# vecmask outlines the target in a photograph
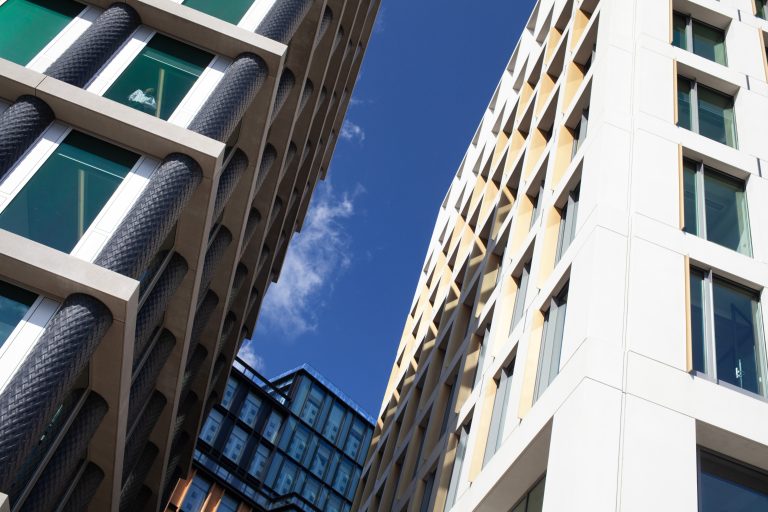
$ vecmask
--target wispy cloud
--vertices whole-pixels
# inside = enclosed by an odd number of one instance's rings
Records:
[[[342,139],[348,141],[352,141],[356,140],[360,142],[364,141],[366,137],[365,132],[363,128],[349,120],[345,120],[342,125],[340,135]]]
[[[242,345],[239,351],[238,356],[249,364],[253,368],[262,374],[267,367],[263,357],[256,352],[255,346],[255,342],[251,340],[246,340]]]
[[[268,330],[276,330],[289,339],[293,339],[307,332],[316,330],[319,322],[318,312],[335,280],[351,263],[350,241],[342,222],[354,214],[354,198],[358,192],[337,196],[329,182],[321,182],[318,186],[303,228],[291,241],[283,266],[279,281],[268,289],[263,305],[260,324]]]

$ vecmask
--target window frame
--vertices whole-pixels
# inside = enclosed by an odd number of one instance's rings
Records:
[[[697,509],[700,510],[702,506],[702,497],[701,492],[703,488],[702,481],[702,473],[706,472],[709,475],[718,477],[730,483],[735,486],[744,486],[744,483],[739,482],[738,475],[732,475],[737,471],[752,473],[755,477],[759,477],[765,480],[766,491],[759,491],[753,487],[749,486],[752,490],[763,493],[768,496],[768,471],[762,468],[757,467],[701,446],[697,446]],[[711,471],[705,471],[703,468],[706,459],[707,464],[718,466],[717,470],[720,474],[715,474]]]
[[[679,11],[674,11],[672,16],[679,16],[685,19],[685,48],[675,45],[673,37],[672,45],[682,50],[723,66],[728,66],[728,51],[726,42],[727,30],[710,24],[693,17],[692,15],[683,13]],[[708,58],[695,52],[694,27],[694,23],[706,28],[713,29],[722,33],[723,37],[724,62],[720,62]]]
[[[700,83],[697,79],[682,75],[677,75],[676,90],[677,94],[676,101],[676,106],[678,115],[677,126],[692,132],[716,143],[722,144],[733,149],[739,149],[738,125],[735,112],[736,96],[722,92],[712,87]],[[730,98],[733,111],[733,125],[732,127],[733,145],[718,141],[700,133],[699,104],[699,88],[707,90],[717,95]],[[681,80],[690,83],[690,89],[689,106],[691,115],[690,122],[690,128],[686,128],[681,125],[679,108],[680,104],[679,87]]]

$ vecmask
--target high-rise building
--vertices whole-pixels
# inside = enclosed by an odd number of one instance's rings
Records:
[[[0,494],[12,511],[159,511],[181,477],[187,476],[201,419],[223,393],[232,360],[241,340],[251,333],[268,284],[278,278],[290,237],[300,228],[316,181],[325,176],[378,8],[377,0],[130,0],[125,4],[104,0],[7,0],[0,2],[0,360]]]
[[[539,0],[442,204],[396,357],[356,500],[360,511],[692,511],[768,511],[768,367],[766,361],[768,278],[768,145],[766,141],[768,110],[767,25],[763,0]]]
[[[174,493],[167,511],[200,512],[291,510],[306,512],[350,512],[363,464],[372,435],[374,420],[341,391],[306,364],[269,381],[239,358],[235,363],[221,402],[211,410],[201,430],[194,456],[193,473]]]

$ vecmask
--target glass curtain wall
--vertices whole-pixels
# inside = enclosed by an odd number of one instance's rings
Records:
[[[222,20],[236,25],[243,17],[255,0],[229,0],[225,1],[219,0],[186,0],[182,3],[184,5]]]
[[[699,512],[717,512],[728,511],[759,512],[768,510],[768,475],[764,472],[705,451],[699,451]]]

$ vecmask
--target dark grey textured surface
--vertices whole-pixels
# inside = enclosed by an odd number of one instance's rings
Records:
[[[311,97],[314,91],[314,85],[311,80],[307,79],[304,88],[302,92],[302,96],[300,101],[299,116],[303,112]]]
[[[193,379],[195,378],[208,355],[208,350],[203,347],[202,345],[198,344],[195,349],[185,369],[182,379],[181,395],[184,395],[189,388]]]
[[[148,185],[98,257],[95,263],[103,267],[126,276],[137,279],[160,248],[180,216],[182,210],[192,196],[195,189],[202,179],[202,172],[198,164],[191,158],[182,154],[175,153],[168,156],[153,174]]]
[[[245,250],[253,237],[261,221],[261,213],[255,208],[251,208],[246,224],[243,242],[243,250]]]
[[[271,116],[270,123],[273,123],[279,114],[292,90],[295,85],[295,77],[292,71],[286,67],[284,68],[278,84],[278,87],[275,99]]]
[[[48,512],[52,510],[70,483],[81,461],[85,456],[90,441],[108,410],[107,402],[96,393],[91,392],[62,441],[54,453],[21,509],[22,512]]]
[[[138,313],[136,323],[136,339],[134,347],[134,367],[144,353],[153,333],[162,320],[172,296],[178,289],[188,271],[188,267],[184,258],[177,253],[172,256]]]
[[[257,28],[256,33],[282,43],[287,44],[293,36],[312,5],[313,0],[278,0],[275,3]]]
[[[136,418],[145,406],[156,384],[157,378],[171,353],[176,342],[175,337],[168,330],[163,330],[145,363],[134,380],[130,390],[129,409],[128,418]]]
[[[81,512],[85,510],[95,494],[104,477],[103,471],[94,463],[89,463],[76,485],[61,512]]]
[[[234,331],[237,324],[237,317],[234,313],[230,311],[227,315],[224,322],[221,335],[217,341],[216,350],[215,348],[214,357],[217,357],[221,352],[223,345],[230,337]]]
[[[222,226],[217,233],[206,253],[201,278],[200,290],[207,289],[219,264],[223,257],[226,250],[232,242],[233,239],[230,231]]]
[[[263,151],[261,162],[256,180],[256,193],[258,194],[271,171],[277,158],[277,152],[272,144],[268,144]]]
[[[203,332],[215,309],[219,302],[218,296],[212,291],[208,290],[196,312],[190,337],[190,345],[187,360],[188,363],[195,349],[201,338]]]
[[[160,417],[164,409],[167,402],[166,398],[158,391],[154,391],[145,409],[137,419],[129,418],[129,424],[131,427],[128,431],[123,468],[123,484],[134,468],[139,457],[145,446],[153,429]]]
[[[323,15],[317,37],[316,41],[319,42],[323,38],[327,31],[333,20],[333,11],[326,5]]]
[[[249,161],[245,153],[239,149],[236,149],[225,169],[223,170],[219,179],[215,202],[214,210],[212,218],[217,220],[228,202],[236,186],[242,177],[249,165]]]
[[[125,481],[122,490],[120,498],[120,506],[119,510],[122,512],[133,512],[137,510],[135,506],[136,499],[159,451],[157,447],[152,443],[148,443],[141,454],[135,468]]]
[[[4,178],[7,172],[13,167],[16,162],[54,119],[54,113],[45,102],[33,96],[23,95],[0,115],[0,181]]]
[[[221,142],[227,141],[253,100],[266,79],[268,72],[267,64],[257,55],[246,53],[240,55],[228,68],[222,79],[206,102],[190,124],[188,129]]]
[[[85,368],[99,343],[112,323],[112,316],[108,308],[95,298],[81,294],[73,294],[67,298],[51,320],[40,338],[0,396],[0,487],[3,491],[13,493],[12,485],[17,471],[41,437],[46,427],[78,376]]]
[[[139,16],[133,8],[124,3],[115,3],[101,14],[97,20],[47,69],[46,74],[52,77],[81,88],[85,86],[128,38],[139,25],[141,21]]]

